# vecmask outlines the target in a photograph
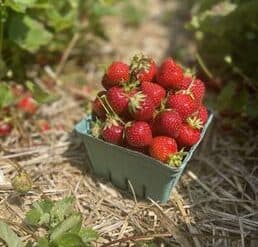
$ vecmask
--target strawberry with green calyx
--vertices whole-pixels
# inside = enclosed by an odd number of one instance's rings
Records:
[[[183,79],[183,71],[181,67],[171,58],[167,58],[161,65],[157,73],[157,83],[161,85],[163,87],[167,89],[179,89]]]
[[[137,121],[135,122],[131,122],[126,124],[125,127],[125,135],[126,143],[133,147],[142,147],[150,145],[150,144],[152,140],[152,134],[151,129],[148,123],[141,121]]]
[[[177,142],[180,147],[188,147],[188,148],[195,144],[199,141],[200,137],[200,133],[199,126],[195,125],[196,126],[192,126],[188,123],[183,123],[183,124],[179,132],[179,134],[177,138],[176,137]]]
[[[147,121],[152,119],[154,114],[155,108],[154,104],[152,100],[149,96],[145,94],[141,91],[139,91],[129,99],[129,101],[128,108],[131,115],[135,120],[142,121]]]
[[[186,153],[182,150],[178,152],[177,145],[175,139],[165,136],[158,136],[153,138],[152,142],[149,147],[149,152],[150,156],[154,158],[171,166],[178,167],[180,166],[183,160],[183,158]]]
[[[131,79],[139,80],[141,83],[145,81],[149,81],[149,82],[153,81],[157,72],[157,66],[154,60],[145,56],[142,54],[138,54],[134,56],[131,62],[130,69],[132,77]]]
[[[169,109],[159,112],[154,120],[154,124],[153,124],[155,132],[155,134],[160,135],[165,135],[173,138],[177,137],[180,129],[182,125],[182,120],[180,116],[176,111]]]
[[[123,135],[124,127],[121,123],[121,120],[116,117],[109,115],[106,120],[103,126],[102,133],[102,138],[106,141],[114,144],[121,145],[123,141]]]
[[[197,110],[198,106],[196,102],[193,98],[192,95],[187,94],[183,92],[177,92],[179,93],[169,95],[167,101],[167,107],[173,109],[177,111],[181,117],[183,121],[187,119],[189,117]]]
[[[110,88],[107,92],[107,99],[110,105],[115,112],[119,115],[123,115],[128,113],[128,109],[129,99],[135,92],[136,94],[136,89],[132,89],[132,90],[122,87],[117,86]]]
[[[205,92],[205,87],[204,83],[200,80],[190,76],[185,76],[180,87],[181,90],[186,91],[189,93],[187,94],[191,93],[196,101],[196,102],[201,103],[203,99]]]
[[[190,117],[186,119],[186,123],[188,123],[193,129],[197,129],[199,130],[203,128],[203,124],[201,120],[196,116],[191,116],[193,117]]]
[[[102,80],[102,84],[105,89],[108,89],[112,87],[117,86],[128,81],[130,76],[129,66],[126,64],[120,61],[114,61],[107,69],[105,75],[104,75]]]
[[[158,84],[147,81],[143,81],[140,86],[143,93],[147,95],[151,98],[153,102],[155,107],[161,106],[160,105],[162,101],[165,97],[166,96],[166,92],[165,89]]]
[[[188,124],[194,128],[199,129],[203,128],[205,123],[207,122],[208,116],[208,112],[206,107],[202,105],[201,105],[198,110],[198,111],[193,114],[192,116],[187,118],[186,121]]]
[[[91,122],[90,129],[91,131],[91,135],[94,137],[98,138],[100,137],[102,132],[103,124],[97,117],[96,120]]]

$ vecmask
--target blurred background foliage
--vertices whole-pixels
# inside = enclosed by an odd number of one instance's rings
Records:
[[[105,33],[106,26],[102,23],[103,16],[118,15],[122,15],[128,24],[136,26],[141,22],[144,15],[143,11],[137,7],[129,0],[64,0],[60,1],[52,0],[0,0],[0,8],[1,22],[0,31],[0,78],[6,77],[7,68],[12,71],[18,80],[22,80],[27,66],[37,62],[44,64],[48,59],[48,62],[57,62],[61,54],[67,45],[73,35],[80,33],[86,34],[88,33],[104,39],[108,39]]]
[[[193,1],[192,10],[192,16],[191,20],[186,26],[193,31],[199,54],[202,61],[205,64],[207,77],[211,79],[212,75],[220,78],[221,84],[219,86],[221,90],[217,100],[216,106],[218,110],[233,116],[237,115],[245,118],[258,119],[258,24],[258,1],[254,0],[234,0],[230,1],[212,0],[201,0],[197,1]]]
[[[7,81],[11,79],[17,82],[22,82],[28,79],[28,69],[35,65],[55,65],[60,63],[63,52],[73,37],[77,35],[78,42],[77,46],[81,48],[78,56],[85,57],[91,48],[88,36],[108,40],[105,30],[108,28],[103,21],[104,16],[119,15],[125,24],[135,27],[143,23],[147,14],[145,4],[151,4],[151,0],[145,0],[135,6],[134,1],[126,0],[64,0],[60,1],[52,0],[0,0],[0,79]],[[217,92],[215,98],[210,97],[211,106],[231,118],[248,119],[258,119],[258,25],[258,0],[252,0],[187,0],[183,2],[179,1],[179,5],[187,4],[186,15],[189,15],[189,20],[184,24],[194,38],[197,49],[197,59],[201,65],[205,81],[215,81]],[[168,13],[162,13],[163,19],[168,20]],[[2,86],[2,91],[6,94],[6,86]],[[6,97],[8,103],[11,97]],[[166,20],[163,25],[168,25]],[[181,51],[185,47],[179,47]]]

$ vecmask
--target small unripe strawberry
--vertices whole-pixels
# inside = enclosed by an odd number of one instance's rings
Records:
[[[183,121],[187,119],[189,117],[196,111],[198,106],[195,101],[190,95],[182,93],[177,93],[179,94],[170,94],[167,101],[167,105],[168,107],[177,111],[181,117]]]
[[[181,67],[171,58],[167,58],[161,65],[158,71],[157,76],[157,83],[161,85],[162,87],[170,89],[179,89],[183,79],[183,71]]]
[[[20,99],[18,103],[18,108],[22,110],[22,111],[26,113],[33,114],[35,113],[38,107],[37,103],[31,96],[27,96],[25,97]]]
[[[161,104],[161,101],[165,98],[166,94],[166,93],[165,89],[158,84],[147,81],[145,81],[141,83],[141,89],[143,93],[149,96],[152,100],[156,108],[157,107]]]
[[[13,178],[11,182],[13,187],[17,192],[24,193],[28,192],[32,187],[32,181],[30,177],[26,172],[22,171]]]
[[[126,141],[130,146],[137,147],[142,147],[150,145],[150,144],[152,140],[152,133],[149,124],[145,122],[141,121],[136,121],[138,122],[133,122],[128,126],[126,128],[125,133]]]

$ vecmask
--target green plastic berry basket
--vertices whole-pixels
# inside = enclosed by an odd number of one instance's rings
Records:
[[[210,111],[208,121],[203,128],[199,142],[192,146],[180,167],[178,168],[174,168],[164,164],[144,154],[115,145],[106,142],[100,139],[93,137],[90,133],[90,124],[92,120],[91,115],[82,120],[75,126],[75,130],[83,140],[91,168],[92,168],[93,173],[108,180],[113,184],[118,187],[125,190],[132,191],[129,187],[129,181],[133,188],[133,190],[138,197],[143,198],[150,198],[161,203],[166,203],[170,196],[171,191],[178,181],[181,175],[199,144],[202,140],[208,127],[213,119],[213,115]]]

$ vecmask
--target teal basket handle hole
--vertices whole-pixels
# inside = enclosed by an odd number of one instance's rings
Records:
[[[146,198],[147,190],[147,189],[146,185],[142,185],[142,197],[145,198]]]
[[[128,190],[129,190],[129,180],[126,176],[125,181],[125,189]]]
[[[108,171],[108,179],[111,183],[112,181],[112,172],[110,171]]]

